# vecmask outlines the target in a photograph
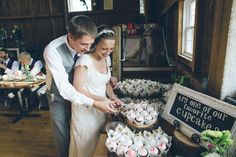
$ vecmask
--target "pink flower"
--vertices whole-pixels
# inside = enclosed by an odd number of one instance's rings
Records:
[[[213,147],[213,146],[210,142],[208,145],[207,143],[207,147],[210,151]]]

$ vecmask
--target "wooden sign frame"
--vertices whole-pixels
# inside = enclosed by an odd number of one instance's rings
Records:
[[[214,118],[218,119],[218,121],[224,121],[226,117],[227,118],[231,118],[232,127],[231,130],[229,129],[232,133],[233,139],[236,139],[236,106],[234,106],[225,102],[219,100],[204,94],[193,90],[182,86],[177,84],[174,84],[171,94],[165,107],[162,116],[163,118],[172,124],[178,127],[179,130],[192,139],[194,138],[194,135],[200,137],[200,131],[197,130],[186,123],[187,119],[184,121],[180,118],[170,113],[172,112],[173,114],[173,106],[177,104],[176,101],[180,101],[183,98],[185,102],[189,101],[190,100],[192,101],[192,105],[193,107],[195,103],[193,102],[200,103],[198,104],[199,110],[199,114],[197,115],[200,115],[200,111],[203,111],[203,115],[204,114],[204,110],[207,115],[211,116],[210,120],[215,120]],[[176,115],[180,113],[178,112],[185,109],[184,108],[180,109],[178,108],[181,108],[179,104],[177,105]],[[209,128],[205,128],[205,130],[208,129],[215,130],[212,128],[218,128],[214,126],[215,127]],[[203,145],[201,141],[198,142]],[[222,125],[225,126],[226,122]],[[207,111],[207,110],[211,110],[212,111]],[[188,104],[184,106],[186,107]],[[190,102],[189,105],[191,104]],[[206,117],[202,118],[203,119]]]

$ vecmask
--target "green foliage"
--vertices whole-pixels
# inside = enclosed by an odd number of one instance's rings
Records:
[[[220,155],[223,155],[226,151],[233,143],[232,137],[231,136],[231,132],[228,130],[220,131],[206,130],[201,133],[201,139],[205,142],[207,147],[207,151],[202,154],[204,156],[211,153],[216,153]]]
[[[188,76],[180,74],[173,74],[172,77],[173,80],[177,83],[183,86],[187,87],[192,88],[192,83]]]

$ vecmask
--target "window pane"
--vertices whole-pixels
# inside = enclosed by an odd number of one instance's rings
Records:
[[[183,20],[183,27],[182,44],[182,54],[188,56],[188,57],[192,57],[193,51],[194,32],[195,18],[195,14],[196,0],[186,0],[184,1]]]
[[[189,28],[187,29],[186,30],[186,52],[188,52],[192,54],[193,48],[193,39],[194,29],[193,28]]]
[[[140,14],[145,14],[145,11],[144,0],[139,0],[140,4]]]
[[[86,11],[91,11],[92,9],[91,0],[85,0],[86,4],[86,6],[82,1],[78,0],[67,0],[68,2],[68,8],[69,12],[73,12]]]
[[[187,28],[189,29],[185,29],[187,30],[186,33],[187,34],[186,37],[187,37],[186,40],[193,40],[194,30],[193,28]]]
[[[186,42],[186,51],[187,53],[192,54],[193,52],[193,41],[191,40],[187,41]]]
[[[190,6],[191,4],[190,9],[191,7],[190,12],[190,20],[189,18],[190,22],[189,25],[192,26],[194,26],[195,18],[195,3],[196,5],[195,0],[192,0]]]

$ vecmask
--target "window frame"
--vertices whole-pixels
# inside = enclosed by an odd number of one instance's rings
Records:
[[[88,4],[87,3],[88,9],[88,10],[84,10],[80,11],[76,10],[77,11],[72,11],[71,5],[72,7],[72,1],[75,1],[73,0],[65,0],[67,1],[67,5],[68,13],[81,12],[89,12],[93,11],[93,0],[90,0],[91,2],[91,6],[90,5],[91,9],[90,11],[89,8],[89,6],[88,5],[90,4],[90,3]],[[79,0],[76,1],[79,1],[81,3]],[[86,1],[87,0],[85,0],[85,1]]]
[[[177,54],[179,61],[180,61],[191,68],[193,72],[194,70],[195,55],[196,37],[197,24],[198,4],[198,0],[194,0],[195,2],[195,13],[194,26],[190,26],[185,23],[190,22],[190,17],[189,19],[190,13],[190,7],[187,7],[187,9],[188,15],[185,14],[187,13],[184,13],[185,6],[184,5],[185,1],[189,1],[185,3],[189,3],[188,6],[190,6],[193,0],[179,0],[178,3],[178,47]],[[188,34],[184,32],[187,30],[184,30],[185,28],[190,29],[188,28],[193,28],[193,38],[192,53],[186,52],[185,50],[186,46],[185,41],[186,43],[186,34]],[[186,18],[188,19],[187,21],[183,18],[186,16],[189,16]],[[189,27],[184,27],[186,25]]]

